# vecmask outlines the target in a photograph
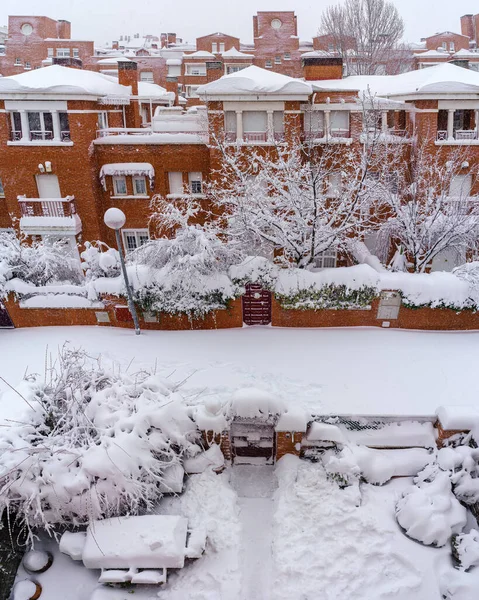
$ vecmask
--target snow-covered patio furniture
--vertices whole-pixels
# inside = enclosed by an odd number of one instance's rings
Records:
[[[187,519],[179,516],[163,515],[147,515],[141,516],[112,518],[93,522],[88,527],[81,552],[81,559],[86,567],[92,569],[101,569],[99,583],[113,583],[154,584],[165,583],[167,579],[167,568],[183,568],[187,552]],[[81,541],[78,534],[66,533],[60,542],[60,549],[74,558],[80,556],[78,545]],[[68,537],[62,542],[65,535]]]

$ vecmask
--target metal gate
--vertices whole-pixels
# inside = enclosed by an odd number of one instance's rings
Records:
[[[263,289],[259,284],[248,284],[246,287],[246,292],[242,299],[243,313],[243,322],[247,325],[266,325],[271,323],[272,293]]]
[[[231,442],[232,462],[235,464],[273,464],[275,455],[274,448],[275,442],[274,429],[273,425],[266,423],[261,423],[244,419],[239,422],[235,421],[231,424],[230,437]]]
[[[2,303],[0,303],[0,328],[12,328],[15,326],[14,325],[6,309]]]

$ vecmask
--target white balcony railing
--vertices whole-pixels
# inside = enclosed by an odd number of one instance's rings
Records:
[[[68,196],[64,198],[28,198],[24,196],[18,196],[18,200],[22,217],[70,217],[76,214],[75,196]]]
[[[152,135],[153,132],[151,128],[105,128],[97,131],[97,138],[112,136],[139,136]]]
[[[477,140],[479,139],[478,130],[455,130],[453,133],[453,139],[457,141],[462,141]],[[437,135],[437,141],[445,141],[449,140],[448,131],[446,130],[438,130]]]
[[[268,140],[268,133],[267,131],[263,131],[261,132],[244,132],[243,134],[243,138],[245,142],[267,142]]]

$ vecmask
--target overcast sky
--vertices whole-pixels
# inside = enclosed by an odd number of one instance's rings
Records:
[[[259,10],[295,10],[298,17],[300,39],[308,40],[316,34],[323,9],[336,0],[132,0],[0,0],[0,25],[7,24],[9,15],[39,15],[68,20],[72,22],[72,38],[93,40],[99,44],[116,39],[122,34],[146,33],[175,32],[185,40],[192,42],[199,36],[219,31],[237,36],[244,42],[252,42],[252,15]],[[394,0],[406,23],[406,40],[415,41],[439,31],[450,30],[460,32],[460,18],[463,14],[479,12],[479,0]]]

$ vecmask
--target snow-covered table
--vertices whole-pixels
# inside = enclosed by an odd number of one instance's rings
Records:
[[[89,525],[80,558],[88,569],[101,569],[100,583],[121,583],[128,582],[135,583],[154,584],[166,582],[167,568],[180,568],[184,566],[187,537],[187,519],[179,516],[163,515],[147,515],[140,516],[113,518],[93,522]],[[72,554],[68,550],[68,544],[64,544],[64,551],[73,557],[78,555],[78,548]]]

